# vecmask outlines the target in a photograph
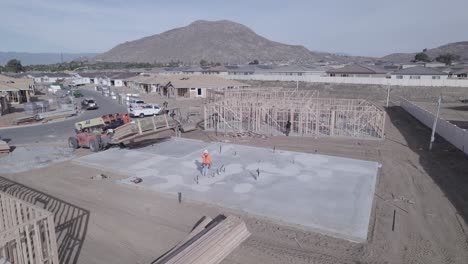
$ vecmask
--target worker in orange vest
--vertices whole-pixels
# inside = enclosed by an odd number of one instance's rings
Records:
[[[204,150],[204,151],[202,155],[202,175],[205,176],[207,175],[208,171],[211,167],[212,163],[212,160],[210,155],[208,151],[209,150]]]

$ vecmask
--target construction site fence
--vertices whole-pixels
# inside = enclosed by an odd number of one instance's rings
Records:
[[[391,79],[383,77],[336,77],[312,75],[277,75],[255,74],[251,74],[249,75],[221,75],[219,76],[227,79],[242,80],[276,81],[295,81],[317,83],[332,83],[355,84],[369,84],[378,85],[401,86],[418,86],[441,87],[468,87],[468,79]]]
[[[436,129],[436,133],[462,151],[466,154],[468,154],[468,131],[457,126],[444,119],[439,117],[437,120]],[[404,109],[414,117],[429,128],[433,127],[434,120],[437,116],[435,114],[419,106],[418,105],[403,98],[399,98],[401,99],[400,106]]]
[[[0,263],[25,264],[29,263],[48,264],[59,264],[54,221],[52,213],[51,213],[26,202],[0,191]]]

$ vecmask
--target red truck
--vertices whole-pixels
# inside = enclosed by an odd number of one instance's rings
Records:
[[[114,114],[106,115],[101,117],[83,121],[75,123],[75,129],[76,135],[68,139],[68,143],[70,148],[76,149],[82,147],[89,148],[93,152],[97,152],[105,148],[108,144],[110,135],[112,134],[113,129],[128,123],[132,121],[131,120],[127,112],[122,114]]]

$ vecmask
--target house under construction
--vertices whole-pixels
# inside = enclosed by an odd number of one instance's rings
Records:
[[[316,137],[326,136],[349,137],[372,139],[382,139],[384,135],[384,122],[385,116],[384,111],[367,101],[360,99],[319,98],[318,91],[276,88],[268,89],[235,89],[220,91],[209,91],[207,97],[207,103],[204,110],[205,129],[215,131],[230,133],[252,132],[260,134],[273,135],[309,136]]]

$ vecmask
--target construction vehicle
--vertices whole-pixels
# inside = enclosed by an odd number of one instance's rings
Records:
[[[177,135],[197,129],[198,123],[197,121],[181,118],[180,110],[177,108],[173,109],[165,109],[161,114],[150,117],[141,118],[131,121],[128,114],[97,118],[75,123],[76,137],[69,137],[69,146],[72,148],[85,147],[89,148],[93,152],[103,150],[113,145],[117,145],[121,146],[130,145],[144,138],[169,130],[174,130]]]
[[[75,129],[76,135],[68,139],[68,144],[70,148],[76,149],[80,147],[84,147],[89,148],[92,152],[96,152],[103,149],[107,147],[113,132],[113,130],[125,124],[130,123],[130,119],[129,114],[126,113],[122,114],[112,114],[75,123]]]

